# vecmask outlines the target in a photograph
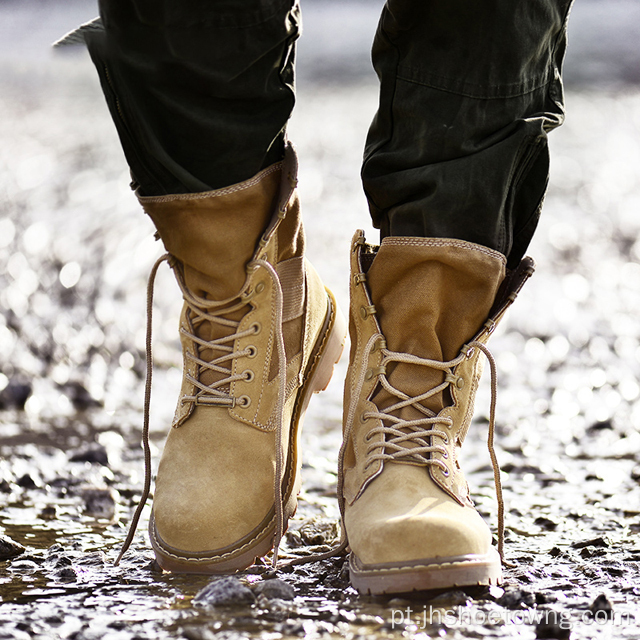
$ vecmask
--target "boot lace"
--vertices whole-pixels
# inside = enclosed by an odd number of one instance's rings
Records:
[[[504,564],[504,505],[499,466],[494,446],[496,401],[497,397],[497,373],[495,360],[487,347],[481,342],[474,340],[464,346],[457,357],[449,361],[439,361],[387,350],[382,334],[375,334],[369,341],[364,349],[363,362],[367,361],[373,349],[381,344],[382,362],[378,369],[366,371],[362,369],[354,391],[347,416],[345,433],[339,454],[337,494],[341,513],[345,510],[343,491],[345,454],[353,426],[356,406],[367,376],[376,375],[381,386],[399,401],[382,410],[365,412],[361,418],[378,418],[382,424],[371,429],[365,439],[370,440],[375,434],[384,433],[384,442],[370,444],[367,451],[366,467],[378,460],[387,461],[401,461],[440,467],[445,475],[449,475],[449,469],[444,462],[429,455],[437,451],[446,456],[447,452],[444,446],[448,441],[449,433],[436,427],[452,428],[453,422],[450,417],[438,415],[423,405],[423,401],[444,391],[458,380],[452,370],[467,358],[472,358],[475,347],[484,354],[489,362],[491,375],[491,398],[487,444],[492,464],[498,508],[498,552]],[[415,364],[445,372],[444,382],[419,395],[411,397],[391,385],[386,376],[387,365],[392,362]],[[296,565],[319,561],[343,554],[348,549],[349,543],[344,530],[340,545],[324,553],[308,555],[290,560],[286,565]],[[410,405],[423,414],[423,418],[406,420],[391,414]],[[443,444],[434,444],[434,439],[439,439]]]
[[[254,324],[246,330],[237,331],[241,322],[224,317],[246,306],[254,293],[245,287],[237,297],[239,302],[222,304],[195,296],[188,290],[178,267],[178,262],[168,253],[158,259],[151,270],[147,287],[146,374],[144,401],[142,439],[144,458],[145,478],[141,497],[133,516],[126,539],[114,564],[118,565],[133,541],[142,513],[150,494],[152,472],[149,433],[150,404],[153,367],[152,342],[153,300],[155,280],[159,266],[166,261],[172,266],[187,306],[187,313],[191,330],[180,327],[180,331],[196,345],[196,353],[186,352],[186,357],[197,364],[198,372],[195,377],[187,373],[186,377],[197,390],[193,395],[181,397],[181,403],[226,407],[247,406],[250,400],[247,396],[231,397],[229,384],[237,380],[248,379],[248,372],[232,374],[233,362],[236,358],[253,354],[250,348],[235,352],[233,345],[237,339],[257,333],[261,328]],[[273,563],[275,569],[284,529],[284,515],[282,489],[284,455],[282,443],[284,405],[286,397],[286,357],[282,325],[283,311],[283,292],[276,269],[266,259],[258,258],[246,265],[248,270],[265,269],[273,281],[275,296],[275,339],[278,358],[278,370],[279,386],[275,414],[276,466],[274,480],[275,525]],[[230,328],[232,334],[209,341],[200,338],[195,331],[204,321]],[[220,378],[209,384],[201,382],[204,372],[215,372]],[[205,349],[221,354],[210,360],[202,359],[201,352]]]

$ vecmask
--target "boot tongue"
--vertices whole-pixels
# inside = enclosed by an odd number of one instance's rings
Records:
[[[449,361],[456,357],[465,343],[473,338],[487,318],[505,272],[505,258],[499,253],[478,245],[459,240],[388,237],[383,240],[367,274],[367,281],[380,326],[389,350],[439,361]],[[387,378],[391,385],[411,397],[418,396],[444,382],[444,372],[420,365],[393,362],[387,365]],[[439,392],[421,403],[436,414],[451,403],[448,393]],[[380,387],[371,399],[380,408],[386,408],[400,401]],[[425,417],[420,411],[410,406],[395,414],[404,419],[413,419]]]
[[[213,300],[224,300],[238,294],[246,279],[246,265],[253,257],[259,240],[276,210],[282,171],[280,165],[274,165],[251,180],[219,190],[204,193],[157,197],[140,197],[140,201],[147,214],[152,218],[167,251],[182,262],[186,286],[197,296]]]
[[[231,299],[240,294],[247,278],[246,265],[254,256],[258,243],[277,208],[283,169],[279,164],[270,167],[248,181],[210,192],[157,197],[139,197],[145,211],[152,219],[167,251],[180,261],[182,276],[189,292],[197,297],[218,302]],[[194,331],[199,338],[209,341],[232,335],[236,329],[206,320],[195,322]],[[225,377],[222,373],[204,370],[200,378],[202,383],[208,385]],[[221,350],[202,348],[199,355],[202,360],[210,361],[223,355]],[[247,305],[223,317],[239,322],[251,307]],[[231,364],[227,361],[220,365],[226,368]]]

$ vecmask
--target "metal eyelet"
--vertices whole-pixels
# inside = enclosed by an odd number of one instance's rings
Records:
[[[259,294],[263,292],[265,288],[265,284],[263,281],[256,283],[255,290],[256,294]]]
[[[364,416],[366,412],[362,412],[360,415],[360,422],[364,424],[364,423],[368,421],[368,417]],[[365,438],[366,440],[366,437]]]
[[[243,372],[243,376],[244,376],[246,382],[252,382],[255,378],[255,374],[252,370],[248,369]]]
[[[461,390],[463,389],[465,385],[465,381],[463,377],[461,376],[460,375],[457,379],[455,384],[458,389]]]
[[[448,469],[442,469],[442,472],[443,476],[448,477],[449,477],[450,473]]]
[[[375,315],[376,311],[376,309],[374,305],[370,305],[366,306],[361,306],[360,310],[360,314],[362,318],[362,319],[366,320],[369,315]]]
[[[252,345],[248,345],[245,349],[249,352],[245,356],[249,358],[254,358],[257,356],[258,350],[256,346]]]
[[[253,333],[256,335],[260,333],[261,329],[262,328],[260,323],[259,322],[255,322],[251,324],[249,328],[252,329],[253,329]]]
[[[250,406],[251,402],[251,398],[245,395],[243,395],[236,399],[235,403],[238,407],[242,408],[246,408]]]

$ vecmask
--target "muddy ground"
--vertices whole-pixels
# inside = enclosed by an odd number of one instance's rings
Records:
[[[144,290],[149,269],[162,250],[129,190],[124,161],[86,56],[0,63],[0,532],[23,548],[0,542],[0,554],[16,556],[0,561],[0,638],[126,639],[157,638],[203,639],[317,637],[508,637],[637,638],[640,633],[640,374],[640,90],[626,82],[604,91],[591,84],[574,85],[567,95],[568,123],[552,136],[553,170],[544,216],[531,249],[539,268],[491,342],[500,378],[497,446],[505,495],[508,563],[503,586],[390,599],[361,597],[349,585],[343,557],[305,566],[277,575],[290,588],[264,580],[265,565],[257,565],[212,593],[197,595],[211,579],[162,574],[153,562],[143,523],[121,567],[112,567],[142,489],[142,453],[139,445],[144,371]],[[301,157],[300,183],[311,259],[346,309],[348,242],[354,229],[363,226],[374,241],[357,177],[363,139],[376,103],[376,87],[370,74],[328,85],[309,74],[301,79],[298,108],[290,130]],[[340,438],[342,361],[328,390],[311,403],[303,434],[303,493],[284,550],[332,544],[337,534],[336,463]],[[178,391],[180,366],[176,326],[181,299],[169,273],[162,273],[157,284],[152,436],[156,464]],[[466,471],[479,509],[496,529],[496,504],[485,438],[490,393],[486,379],[478,398],[476,418],[464,450]]]

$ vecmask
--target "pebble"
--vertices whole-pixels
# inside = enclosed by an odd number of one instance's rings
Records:
[[[38,485],[30,474],[25,474],[16,480],[16,484],[22,488],[27,489],[35,489]]]
[[[10,559],[18,556],[25,552],[25,547],[13,540],[8,536],[0,535],[0,561]]]
[[[35,571],[39,569],[38,563],[30,560],[22,559],[13,562],[9,565],[8,570],[15,573],[30,573]]]
[[[72,462],[88,462],[92,464],[99,464],[105,466],[109,466],[109,461],[107,451],[105,447],[98,443],[93,443],[71,454],[69,460]]]
[[[589,606],[589,610],[593,616],[600,620],[604,619],[609,620],[613,618],[613,605],[605,594],[599,594]]]
[[[80,493],[85,503],[85,512],[90,515],[98,519],[112,520],[115,516],[117,507],[117,492],[112,488],[106,487],[102,488],[98,487],[89,487],[81,489]]]
[[[589,546],[596,547],[610,547],[609,542],[602,537],[598,537],[585,541],[576,542],[571,545],[573,549],[581,549]]]
[[[16,409],[20,410],[24,409],[27,400],[32,392],[32,388],[30,384],[12,381],[10,381],[8,385],[0,392],[0,409]]]
[[[295,589],[289,584],[279,579],[270,579],[257,583],[253,591],[258,595],[262,595],[267,598],[271,599],[292,600],[295,598]]]
[[[255,602],[255,597],[252,591],[237,578],[231,576],[216,579],[210,583],[200,591],[196,595],[193,599],[193,603],[200,606],[218,606],[235,605],[251,603]]]
[[[529,608],[534,606],[536,602],[535,594],[529,591],[522,589],[509,589],[496,601],[502,606],[511,610],[516,609]]]
[[[76,581],[78,576],[77,571],[74,567],[70,566],[65,566],[54,573],[55,578],[62,582],[71,582]]]
[[[339,534],[339,530],[337,521],[330,521],[318,518],[310,518],[302,523],[298,530],[302,543],[306,546],[329,545],[334,543]]]
[[[551,639],[566,640],[570,638],[571,630],[569,626],[559,622],[553,622],[551,623],[543,622],[536,625],[536,638],[541,639]]]
[[[466,606],[470,603],[471,599],[467,594],[458,590],[446,592],[435,597],[429,601],[429,605],[440,608],[451,608],[459,606]]]

